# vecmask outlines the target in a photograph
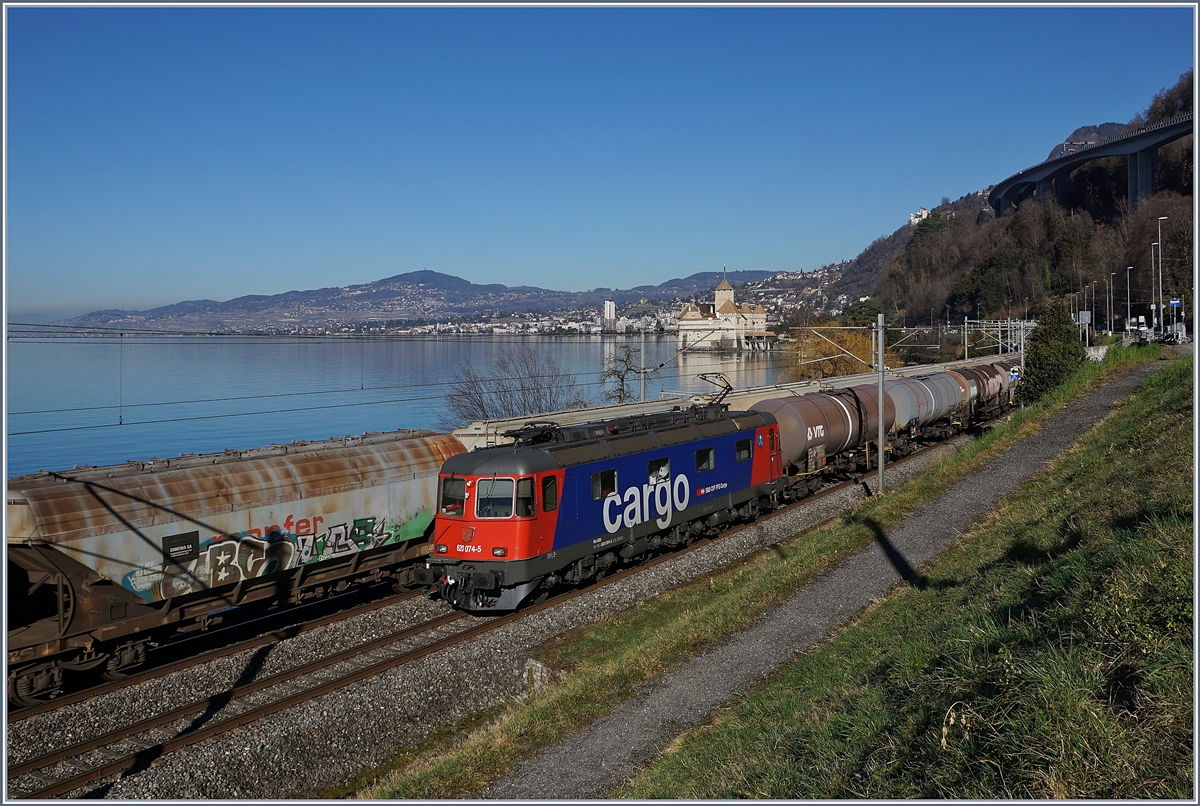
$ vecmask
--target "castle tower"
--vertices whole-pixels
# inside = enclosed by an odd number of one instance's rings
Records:
[[[714,306],[717,311],[720,311],[725,301],[733,305],[734,289],[724,278],[714,291]]]

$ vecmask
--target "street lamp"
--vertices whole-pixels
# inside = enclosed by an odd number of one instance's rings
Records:
[[[1154,312],[1152,333],[1157,337],[1158,323],[1161,316],[1161,309],[1155,302],[1155,259],[1154,261],[1155,247],[1159,246],[1159,242],[1151,243],[1151,250],[1150,254],[1151,260],[1151,307]]]
[[[1094,333],[1096,329],[1095,315],[1096,291],[1097,280],[1091,281],[1092,299],[1091,309],[1089,312],[1089,326],[1090,333]],[[1089,339],[1089,347],[1091,343]]]
[[[1105,314],[1106,332],[1111,333],[1111,315],[1109,301],[1110,303],[1111,285],[1111,280],[1106,277],[1106,303]]]
[[[1112,279],[1109,277],[1104,277],[1104,330],[1110,337],[1112,334],[1112,307],[1110,304],[1110,298],[1112,295]]]
[[[1109,289],[1109,301],[1108,328],[1109,336],[1113,336],[1112,320],[1115,316],[1115,272],[1110,272]]]
[[[1160,216],[1158,219],[1159,253],[1159,309],[1161,315],[1163,306],[1162,282],[1163,262],[1163,257],[1161,227],[1161,222],[1169,218],[1166,216]],[[1165,316],[1163,316],[1163,331],[1165,334]]]
[[[1127,268],[1127,316],[1125,324],[1125,328],[1126,334],[1128,334],[1131,315],[1130,292],[1130,273],[1132,269],[1132,265]]]

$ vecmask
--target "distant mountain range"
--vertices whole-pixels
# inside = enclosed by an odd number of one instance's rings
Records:
[[[527,286],[511,287],[499,284],[476,284],[462,278],[424,269],[364,284],[269,295],[249,295],[222,302],[211,300],[191,300],[143,311],[99,310],[57,323],[96,327],[130,327],[181,330],[259,330],[268,332],[299,327],[320,327],[369,321],[457,319],[497,313],[587,313],[587,319],[598,314],[605,300],[614,300],[620,307],[645,301],[660,304],[707,294],[721,281],[722,272],[701,272],[655,285],[644,285],[625,290],[600,288],[582,292],[566,292]],[[732,271],[726,278],[735,285],[762,280],[775,274],[767,271]]]

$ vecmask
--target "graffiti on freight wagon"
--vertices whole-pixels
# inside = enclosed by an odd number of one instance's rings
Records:
[[[167,599],[201,589],[235,583],[243,579],[259,577],[311,563],[316,563],[371,549],[420,537],[432,519],[432,513],[425,510],[406,520],[368,517],[333,525],[319,533],[295,534],[283,531],[277,526],[218,536],[201,546],[198,531],[163,538],[163,560],[161,565],[145,564],[124,576],[123,586],[151,601]],[[313,518],[314,525],[320,525],[322,518]],[[292,526],[290,515],[285,522]],[[307,526],[308,520],[297,522]],[[311,531],[301,526],[300,531]]]
[[[396,530],[386,530],[383,519],[371,518],[355,519],[351,525],[341,524],[332,527],[322,535],[309,535],[297,537],[297,542],[300,552],[299,564],[329,559],[384,545],[399,536]]]

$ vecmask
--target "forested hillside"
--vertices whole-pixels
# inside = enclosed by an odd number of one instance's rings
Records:
[[[1049,299],[1077,292],[1095,293],[1101,301],[1095,309],[1103,312],[1107,281],[1112,280],[1120,303],[1117,316],[1124,319],[1125,275],[1129,266],[1133,315],[1146,315],[1151,299],[1151,243],[1158,241],[1159,216],[1168,216],[1163,223],[1163,295],[1179,294],[1191,288],[1193,259],[1192,190],[1193,136],[1188,136],[1160,149],[1156,194],[1130,214],[1126,198],[1126,159],[1121,157],[1092,161],[1072,175],[1073,191],[1068,207],[1028,200],[1013,213],[997,220],[987,215],[965,215],[944,204],[918,225],[877,283],[876,296],[890,316],[905,318],[910,324],[944,319],[948,307],[951,318],[1021,316],[1039,311]],[[1192,109],[1192,71],[1187,73],[1172,87],[1157,94],[1147,109],[1128,124],[1133,128],[1165,120]],[[1185,300],[1185,310],[1193,310],[1190,297]]]

